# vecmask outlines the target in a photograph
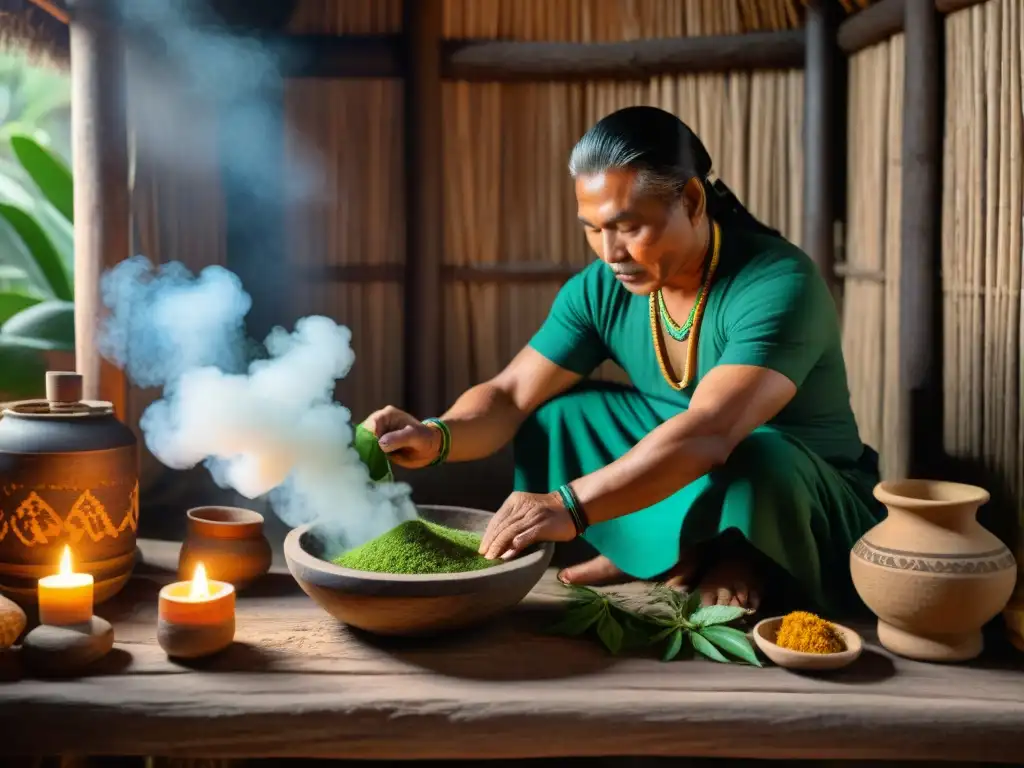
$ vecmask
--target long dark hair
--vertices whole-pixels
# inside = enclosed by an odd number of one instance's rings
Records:
[[[676,201],[689,180],[695,177],[703,184],[708,214],[725,229],[738,228],[779,237],[780,233],[757,220],[721,180],[709,177],[712,171],[712,159],[699,137],[681,120],[670,112],[650,106],[633,106],[616,111],[603,118],[590,128],[576,144],[570,156],[569,169],[573,177],[603,172],[613,168],[633,168],[642,174],[640,181],[649,193],[661,196],[670,202]]]

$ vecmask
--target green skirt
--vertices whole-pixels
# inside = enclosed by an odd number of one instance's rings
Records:
[[[740,444],[723,466],[687,485],[673,495],[645,509],[589,527],[583,538],[624,572],[636,579],[653,579],[677,565],[682,551],[709,541],[728,531],[738,532],[761,553],[789,574],[805,595],[823,610],[842,610],[856,600],[849,577],[849,551],[860,536],[882,519],[885,510],[870,493],[878,480],[878,456],[867,446],[859,464],[840,468],[817,456],[799,441],[771,427],[761,427]],[[612,384],[588,382],[540,407],[521,427],[515,441],[515,490],[545,493],[613,462],[672,414],[670,405],[646,397],[634,389]]]

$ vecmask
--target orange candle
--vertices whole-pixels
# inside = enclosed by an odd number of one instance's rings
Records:
[[[94,597],[94,580],[92,575],[73,572],[70,547],[65,546],[57,574],[41,578],[38,582],[38,606],[40,623],[53,626],[62,626],[89,623],[93,617]]]
[[[233,642],[235,627],[235,589],[230,583],[208,579],[203,563],[197,563],[192,580],[172,583],[162,588],[159,595],[157,640],[170,656],[186,658],[208,655],[224,648]]]

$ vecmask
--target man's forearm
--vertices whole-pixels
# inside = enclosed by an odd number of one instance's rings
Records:
[[[594,472],[572,482],[571,486],[592,524],[616,518],[648,507],[670,496],[725,461],[730,449],[729,442],[711,418],[696,412],[686,412],[661,425],[650,433],[619,459]]]
[[[448,462],[461,462],[481,459],[497,453],[511,441],[527,415],[520,410],[505,391],[491,381],[473,387],[461,395],[442,417],[451,434],[451,444]]]

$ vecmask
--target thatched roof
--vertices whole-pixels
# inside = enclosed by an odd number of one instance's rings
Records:
[[[69,60],[68,52],[69,40],[67,26],[28,0],[0,0],[0,50],[16,51],[24,53],[35,63],[63,68],[67,68]],[[53,5],[63,10],[65,6],[64,0],[50,0]]]

